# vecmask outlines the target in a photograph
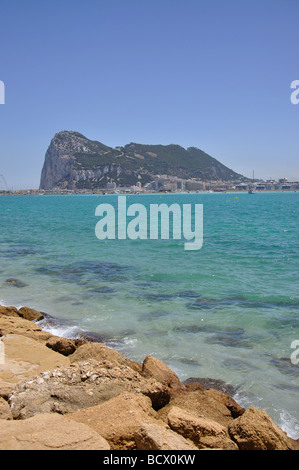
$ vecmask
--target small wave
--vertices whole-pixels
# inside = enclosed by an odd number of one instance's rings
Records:
[[[62,337],[69,339],[73,339],[77,338],[82,335],[83,332],[76,326],[63,325],[55,322],[51,320],[51,322],[47,319],[37,322],[37,323],[43,330],[55,336]]]
[[[287,433],[288,436],[295,440],[299,438],[299,422],[288,412],[284,410],[283,409],[280,413],[280,423],[278,423],[278,425],[283,431]]]

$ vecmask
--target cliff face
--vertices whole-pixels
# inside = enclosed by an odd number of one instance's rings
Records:
[[[50,190],[56,187],[61,188],[68,188],[72,189],[74,185],[80,178],[84,178],[83,174],[77,177],[76,172],[74,172],[75,153],[80,152],[88,152],[88,149],[85,144],[86,139],[78,134],[73,132],[69,132],[65,131],[55,135],[51,142],[49,147],[46,153],[45,160],[41,175],[40,189]]]
[[[176,176],[184,179],[193,178],[198,178],[202,180],[217,180],[229,181],[239,179],[246,179],[241,175],[237,174],[206,153],[194,147],[186,149],[177,145],[145,145],[133,143],[129,144],[124,147],[111,148],[97,141],[91,141],[78,132],[68,131],[63,131],[54,136],[47,151],[41,177],[40,189],[47,190],[57,189],[105,188],[108,182],[114,182],[119,186],[130,186],[135,184],[139,181],[143,184],[152,181],[157,174]]]

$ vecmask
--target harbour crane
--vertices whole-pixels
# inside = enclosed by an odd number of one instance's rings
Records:
[[[5,179],[3,174],[0,174],[0,179],[1,177],[4,183],[5,189],[8,191],[9,190]]]

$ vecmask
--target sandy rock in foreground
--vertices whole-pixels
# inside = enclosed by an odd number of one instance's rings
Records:
[[[38,413],[45,413],[54,412],[62,414],[72,413],[90,407],[98,405],[114,397],[120,393],[130,391],[137,392],[150,398],[153,407],[158,409],[168,403],[170,396],[167,388],[154,379],[147,379],[143,377],[136,371],[126,366],[116,365],[107,360],[100,361],[91,359],[87,361],[72,364],[68,367],[62,367],[52,370],[45,368],[49,372],[42,373],[32,380],[18,383],[9,399],[14,419],[26,419]],[[54,352],[45,348],[46,349],[54,354]],[[61,355],[66,360],[68,359]]]
[[[47,370],[51,370],[60,366],[69,366],[69,360],[63,356],[45,347],[41,343],[23,335],[12,334],[0,338],[5,348],[4,364],[0,364],[0,394],[6,395],[8,389],[13,389],[18,382],[31,379],[41,372]]]
[[[264,410],[259,410],[254,407],[250,407],[243,415],[232,422],[228,428],[231,438],[235,440],[241,450],[299,450],[299,442],[290,438],[279,428],[274,423]]]
[[[299,442],[288,437],[280,428],[275,425],[266,412],[252,407],[245,411],[227,394],[195,383],[184,386],[168,366],[149,355],[142,364],[130,360],[101,343],[88,342],[84,339],[72,340],[56,337],[44,331],[33,322],[21,317],[16,307],[0,307],[0,345],[4,347],[0,368],[0,449],[19,450],[57,449],[70,450],[112,449],[185,450],[200,449],[281,450],[299,450]],[[30,318],[36,312],[26,312]],[[101,437],[104,432],[107,442]]]
[[[84,424],[78,423],[56,414],[41,414],[22,421],[8,421],[0,420],[0,450],[110,450],[110,447],[106,440],[93,430]]]
[[[18,316],[6,315],[1,314],[0,317],[0,336],[3,336],[15,334],[27,337],[43,342],[47,341],[53,334],[44,331],[35,323]]]
[[[23,307],[18,310],[19,315],[23,318],[30,321],[39,321],[43,319],[44,317],[44,315],[40,312],[32,308],[27,307]]]
[[[86,424],[103,436],[109,443],[114,450],[127,450],[136,448],[134,436],[135,432],[145,423],[157,423],[157,415],[152,407],[151,400],[147,397],[141,394],[129,392],[125,392],[97,406],[89,408],[73,414],[67,415],[69,419],[72,419],[78,422]]]
[[[1,316],[10,317],[19,317],[19,313],[17,308],[12,306],[8,307],[0,306],[0,318]]]

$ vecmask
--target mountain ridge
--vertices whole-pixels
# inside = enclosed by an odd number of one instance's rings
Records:
[[[230,169],[213,157],[196,147],[190,147],[186,149],[177,144],[162,145],[142,144],[132,142],[122,147],[110,147],[98,141],[88,139],[81,133],[74,131],[61,131],[54,136],[47,150],[41,176],[40,189],[44,190],[61,189],[87,189],[106,188],[108,182],[114,182],[119,186],[129,186],[134,185],[139,181],[143,185],[152,181],[159,175],[165,175],[185,179],[195,178],[204,181],[214,180],[229,181],[237,180],[244,181],[248,179]]]

